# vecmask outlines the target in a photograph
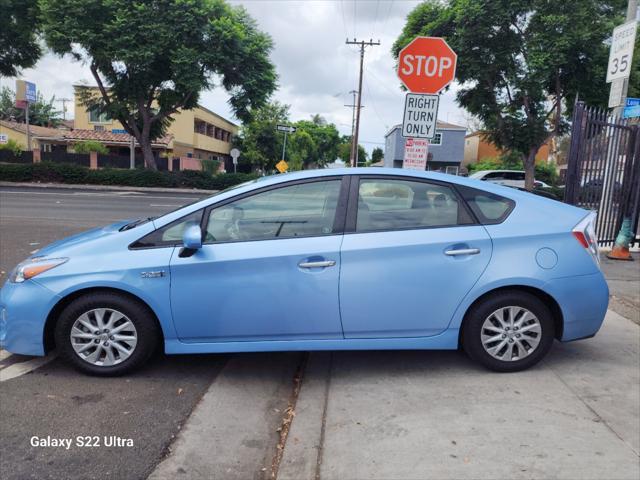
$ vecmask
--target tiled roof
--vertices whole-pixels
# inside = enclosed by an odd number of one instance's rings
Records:
[[[62,130],[54,128],[43,127],[34,125],[30,125],[30,134],[35,137],[58,138],[62,138],[67,130]],[[0,125],[22,133],[26,133],[26,124],[22,123],[11,121],[0,120]]]
[[[101,131],[78,129],[68,131],[65,131],[64,136],[66,139],[73,140],[94,140],[106,143],[130,143],[130,134],[114,133],[107,131]],[[168,145],[174,136],[170,135],[165,135],[164,137],[154,140],[152,143],[156,145]]]
[[[129,144],[130,140],[129,134],[114,133],[107,131],[100,131],[80,129],[69,130],[65,129],[50,128],[30,125],[30,132],[33,137],[48,138],[73,141],[79,141],[94,140],[105,143]],[[22,123],[0,120],[0,125],[26,134],[26,125]],[[172,141],[173,135],[165,135],[164,137],[154,140],[151,145],[160,145],[167,146]]]

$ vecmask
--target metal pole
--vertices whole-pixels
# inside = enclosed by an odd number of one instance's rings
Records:
[[[130,142],[130,169],[135,169],[135,138],[131,135]],[[167,161],[171,161],[170,159]]]
[[[286,149],[287,137],[287,131],[285,131],[284,134],[284,142],[283,147],[282,160],[285,160]]]
[[[31,142],[30,128],[29,121],[29,102],[27,99],[26,104],[25,113],[26,127],[27,147],[27,151],[32,151]]]

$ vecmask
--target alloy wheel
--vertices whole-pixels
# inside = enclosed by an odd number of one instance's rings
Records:
[[[132,321],[120,311],[109,308],[97,308],[85,312],[76,319],[71,329],[70,336],[71,344],[76,354],[85,361],[96,366],[112,366],[121,363],[130,357],[135,350],[138,340],[137,331]]]
[[[510,362],[520,360],[530,355],[539,345],[542,335],[542,328],[539,319],[528,309],[518,306],[506,306],[493,312],[484,320],[481,330],[481,341],[485,351],[495,359]]]

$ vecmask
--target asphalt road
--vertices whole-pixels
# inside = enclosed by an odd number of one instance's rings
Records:
[[[22,368],[40,360],[0,352],[0,476],[3,480],[61,478],[104,479],[145,478],[165,454],[170,443],[184,421],[227,361],[228,356],[214,355],[156,357],[144,369],[124,378],[99,379],[79,374],[56,358],[37,369]],[[199,195],[181,194],[161,194],[17,188],[0,188],[0,282],[4,283],[9,271],[32,251],[60,238],[94,227],[125,219],[158,215],[198,199]],[[93,435],[132,438],[134,448],[60,448],[31,446],[31,437],[71,438]],[[9,371],[16,377],[7,379]]]

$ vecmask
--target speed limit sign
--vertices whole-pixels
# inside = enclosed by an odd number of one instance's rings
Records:
[[[629,77],[631,69],[631,63],[633,55],[637,25],[637,21],[632,21],[619,26],[614,29],[613,33],[607,72],[606,82],[608,83],[614,80]]]

